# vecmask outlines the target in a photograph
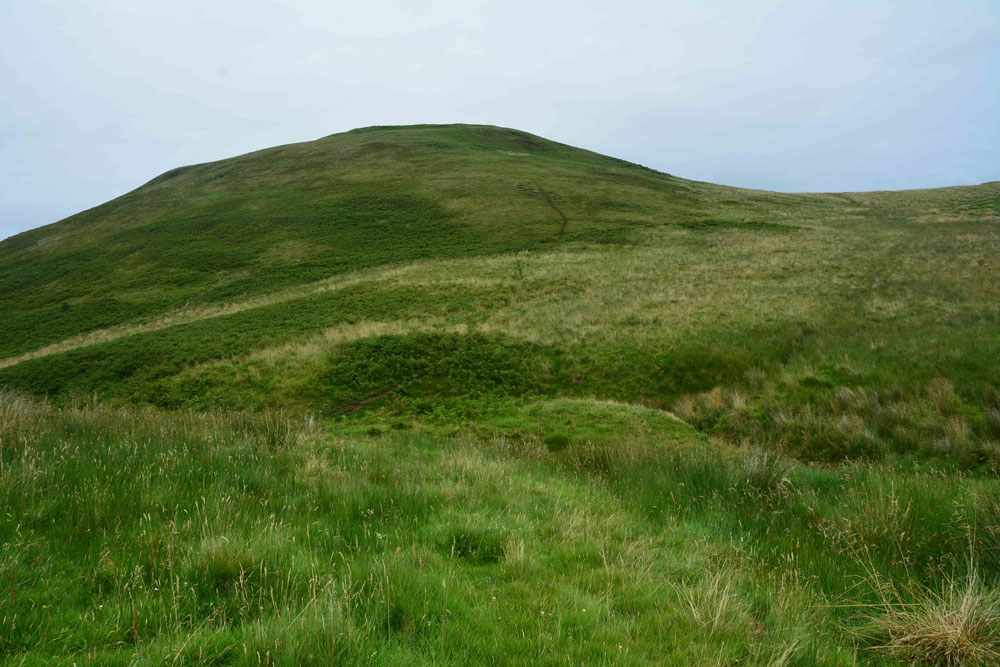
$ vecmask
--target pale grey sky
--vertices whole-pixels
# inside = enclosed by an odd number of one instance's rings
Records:
[[[503,125],[634,161],[687,178],[787,191],[861,190],[967,184],[1000,179],[1000,0],[684,1],[552,1],[406,0],[395,2],[272,1],[0,0],[0,238],[53,221],[117,196],[175,166],[219,159],[264,147],[311,139],[364,125],[461,122]]]

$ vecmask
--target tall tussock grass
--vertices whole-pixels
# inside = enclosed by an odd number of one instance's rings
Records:
[[[873,584],[878,602],[863,608],[862,617],[868,621],[856,632],[871,649],[888,655],[910,664],[938,665],[944,667],[991,667],[1000,663],[1000,589],[983,584],[973,566],[966,577],[949,579],[939,590],[918,582],[901,585],[875,577]]]
[[[28,437],[40,428],[41,416],[39,412],[37,399],[30,398],[16,393],[0,390],[0,443],[12,444],[14,440],[21,440]]]

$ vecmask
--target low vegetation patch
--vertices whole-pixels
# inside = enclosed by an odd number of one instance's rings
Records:
[[[702,220],[690,220],[677,223],[683,228],[695,231],[711,231],[731,229],[774,231],[794,231],[796,227],[788,224],[755,220],[744,220],[738,221],[732,220],[704,219]]]

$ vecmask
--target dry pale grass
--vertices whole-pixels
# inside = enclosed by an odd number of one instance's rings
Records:
[[[747,664],[777,667],[791,663],[798,658],[803,623],[810,614],[786,583],[776,583],[773,601],[783,613],[774,618],[763,619],[767,624],[757,621],[740,587],[741,571],[732,563],[724,563],[710,571],[700,572],[693,578],[672,584],[681,606],[705,632],[734,644],[738,643],[748,648]],[[710,658],[706,657],[704,664],[735,664],[732,658]]]
[[[365,338],[421,332],[435,332],[464,333],[468,327],[464,325],[447,325],[439,318],[422,320],[414,319],[387,321],[362,321],[354,324],[331,327],[316,335],[303,340],[269,347],[255,351],[248,356],[249,362],[260,361],[271,364],[278,364],[290,358],[301,360],[313,359],[327,352],[335,345]]]
[[[12,392],[0,391],[0,478],[3,474],[3,451],[4,445],[11,445],[17,442],[26,443],[33,439],[42,422],[43,414],[39,406],[42,402],[36,399],[32,399]]]
[[[651,238],[650,245],[624,249],[603,249],[599,252],[579,252],[524,260],[525,284],[544,287],[519,292],[514,302],[493,312],[478,325],[483,332],[521,332],[520,337],[540,344],[585,339],[591,343],[677,336],[734,321],[757,321],[764,317],[790,314],[807,319],[818,315],[821,307],[813,284],[820,266],[812,262],[794,261],[781,240],[732,236],[709,261],[696,261],[684,251]]]
[[[713,634],[735,626],[749,627],[750,623],[749,609],[743,597],[739,594],[734,572],[728,568],[721,568],[694,582],[675,585],[677,593],[695,622],[703,626]]]
[[[1000,590],[986,589],[974,574],[963,582],[952,581],[943,591],[933,591],[920,587],[910,596],[916,601],[904,602],[901,594],[893,585],[881,585],[880,590],[880,603],[872,607],[869,627],[863,633],[875,649],[912,664],[940,665],[950,667],[986,667],[1000,664]]]

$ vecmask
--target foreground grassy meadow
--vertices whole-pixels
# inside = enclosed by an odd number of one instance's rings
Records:
[[[1000,225],[1000,184],[893,193],[786,195],[695,183],[514,131],[473,126],[376,127],[172,172],[106,205],[0,243],[0,495],[0,657],[11,664],[462,664],[902,664],[991,665],[1000,658]]]

